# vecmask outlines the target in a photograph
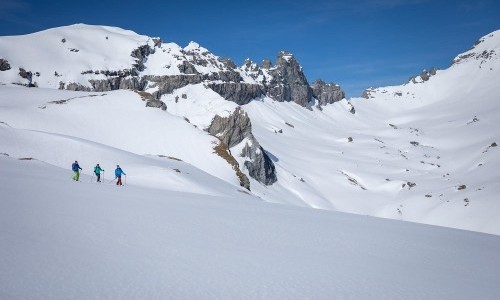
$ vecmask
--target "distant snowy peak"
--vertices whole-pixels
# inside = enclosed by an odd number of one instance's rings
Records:
[[[456,56],[449,68],[443,70],[439,70],[433,67],[427,70],[425,69],[418,75],[411,77],[407,83],[398,86],[380,87],[376,88],[370,87],[363,92],[362,98],[382,98],[386,99],[393,98],[397,99],[405,95],[411,95],[410,98],[414,99],[416,90],[413,86],[423,86],[417,89],[420,90],[425,89],[444,90],[436,85],[439,85],[430,82],[436,81],[432,78],[439,78],[439,84],[446,82],[445,86],[450,86],[460,81],[463,84],[468,85],[471,79],[489,81],[496,77],[500,69],[500,29],[481,38],[475,43],[471,49]]]
[[[499,58],[500,48],[500,30],[497,30],[479,39],[473,46],[470,50],[458,55],[453,61],[453,65],[462,63],[470,61],[479,61],[480,65],[486,61]]]
[[[191,52],[208,53],[211,52],[207,49],[203,47],[197,43],[193,41],[190,41],[188,45],[185,48],[184,46],[184,51]]]
[[[249,67],[247,61],[243,67],[237,67],[231,59],[219,57],[195,42],[191,42],[183,48],[174,43],[164,43],[161,39],[140,35],[132,31],[114,27],[79,24],[56,28],[22,36],[0,37],[0,82],[27,86],[98,92],[121,89],[129,89],[147,92],[156,99],[186,85],[204,83],[227,100],[240,104],[244,104],[265,94],[277,101],[292,101],[306,108],[313,103],[313,94],[301,67],[291,53],[285,51],[279,52],[275,67],[269,61]],[[338,90],[317,104],[322,105],[341,100],[344,96]],[[321,93],[331,93],[328,89]]]
[[[117,70],[128,67],[135,62],[131,54],[134,49],[152,42],[149,37],[139,35],[131,31],[114,27],[78,24],[69,26],[56,28],[21,36],[0,37],[0,56],[9,61],[12,66],[31,68],[35,71],[41,73],[58,68],[60,74],[73,68],[82,69],[96,69]]]

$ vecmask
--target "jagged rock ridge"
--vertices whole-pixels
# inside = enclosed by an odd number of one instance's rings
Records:
[[[50,33],[57,36],[56,42],[49,45],[65,55],[69,49],[71,56],[81,60],[81,67],[75,66],[64,71],[59,70],[64,66],[48,66],[40,61],[46,60],[43,53],[33,53],[40,59],[33,59],[29,64],[22,58],[13,61],[4,55],[0,60],[0,71],[7,71],[13,68],[23,69],[18,78],[9,75],[7,80],[30,86],[48,87],[80,91],[91,91],[102,92],[120,89],[129,89],[148,92],[158,99],[163,95],[190,84],[206,83],[206,87],[212,89],[227,100],[243,105],[254,99],[265,95],[277,101],[292,101],[304,107],[309,107],[314,97],[318,99],[318,105],[325,105],[341,100],[345,95],[338,86],[332,83],[327,85],[323,83],[310,86],[299,63],[292,54],[286,51],[279,52],[275,65],[266,60],[259,67],[248,59],[242,67],[237,67],[231,59],[218,57],[196,43],[192,42],[184,49],[172,43],[165,43],[160,39],[137,35],[121,29],[108,27],[79,24],[36,33],[44,37]],[[105,63],[111,54],[124,63],[108,63],[96,68],[87,68],[100,59],[95,58],[102,52]],[[111,44],[126,33],[131,41],[126,47],[121,44]],[[120,57],[110,50],[118,46],[125,49],[129,46],[128,58],[125,50],[121,50]],[[101,44],[94,41],[99,38],[105,38],[106,43],[110,43],[109,47],[100,50]],[[88,41],[84,38],[86,31],[91,31],[91,39]],[[21,76],[41,73],[41,77]],[[86,54],[92,57],[92,61],[85,61]],[[105,55],[106,50],[111,52]],[[115,36],[117,31],[121,34]]]

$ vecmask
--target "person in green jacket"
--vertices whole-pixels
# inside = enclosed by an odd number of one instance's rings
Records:
[[[100,179],[101,172],[105,172],[104,171],[100,166],[98,163],[94,168],[94,172],[97,177],[97,182],[101,182]]]

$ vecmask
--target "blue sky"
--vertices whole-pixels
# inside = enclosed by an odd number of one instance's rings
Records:
[[[359,96],[366,87],[405,83],[409,77],[431,67],[446,68],[455,56],[471,47],[478,38],[500,28],[500,1],[494,0],[462,1],[401,0],[299,1],[286,1],[282,0],[266,1],[257,0],[249,1],[138,1],[122,0],[116,1],[90,0],[82,1],[54,0],[50,1],[0,0],[0,35],[12,35],[25,34],[59,26],[81,23],[117,26],[150,36],[160,36],[163,40],[184,46],[192,39],[217,55],[231,58],[240,66],[246,57],[258,62],[266,58],[275,61],[278,51],[287,50],[293,53],[301,64],[310,83],[318,78],[341,85],[348,97]]]

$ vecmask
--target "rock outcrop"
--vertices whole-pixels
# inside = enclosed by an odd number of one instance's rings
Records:
[[[244,105],[249,103],[253,99],[260,97],[265,94],[263,86],[257,84],[241,83],[226,82],[224,83],[211,83],[207,85],[207,86],[220,95],[226,100],[234,102],[240,105]]]
[[[263,60],[262,61],[260,67],[263,69],[270,69],[272,66],[272,64],[270,60],[266,59],[265,59]]]
[[[71,83],[67,84],[67,85],[62,82],[60,82],[60,86],[59,89],[65,89],[75,91],[90,91],[92,90],[88,87],[81,85],[77,83]]]
[[[160,76],[152,76],[150,75],[142,77],[142,81],[146,83],[149,88],[156,88],[157,90],[153,95],[158,99],[164,94],[170,94],[175,90],[181,88],[190,84],[197,84],[203,82],[203,77],[200,73],[196,75],[182,75]]]
[[[372,87],[368,87],[370,88],[365,89],[363,92],[361,97],[367,99],[372,98],[374,97],[370,94],[374,92],[374,88]]]
[[[179,71],[184,74],[199,74],[194,65],[187,61],[183,61],[178,67]]]
[[[312,86],[310,86],[303,72],[302,68],[292,54],[282,50],[278,55],[276,63],[274,67],[269,60],[263,60],[260,66],[247,59],[241,68],[244,73],[256,81],[262,86],[261,90],[269,97],[277,101],[284,102],[288,102],[292,101],[304,107],[310,107],[313,97],[317,98],[320,106],[333,103],[339,101],[346,96],[339,86],[333,83],[326,83],[320,80],[316,81]]]
[[[316,80],[312,85],[312,92],[314,97],[318,100],[318,105],[322,106],[336,102],[341,100],[345,98],[345,94],[344,93],[339,86],[333,83],[326,83],[321,80]]]
[[[266,185],[270,185],[277,181],[277,178],[274,164],[265,151],[260,145],[252,133],[250,118],[240,107],[235,110],[231,116],[227,117],[223,117],[216,115],[212,121],[210,126],[206,129],[209,133],[217,137],[230,149],[245,141],[245,144],[240,155],[246,159],[244,164],[248,171],[250,176],[259,182]]]
[[[19,72],[18,75],[22,78],[26,79],[28,82],[29,83],[25,83],[21,84],[21,85],[29,87],[38,87],[37,83],[35,82],[33,82],[33,73],[30,71],[28,71],[23,68],[19,68]],[[35,72],[35,75],[38,76],[41,74],[39,72]]]
[[[19,73],[18,73],[20,77],[21,77],[28,80],[31,84],[32,80],[32,73],[31,71],[27,71],[23,68],[19,68]]]
[[[415,84],[416,83],[421,83],[429,80],[432,76],[436,75],[437,71],[438,70],[434,67],[431,67],[428,71],[424,69],[419,76],[415,76],[411,77],[409,81]]]
[[[4,59],[0,59],[0,71],[6,71],[11,69],[11,67],[8,61]]]
[[[146,102],[146,107],[150,107],[159,108],[163,110],[163,111],[167,110],[167,105],[162,101],[157,99],[150,93],[142,91],[136,91],[136,93],[140,96],[142,100]]]
[[[241,155],[250,159],[243,162],[248,171],[250,176],[260,182],[266,185],[271,185],[277,181],[276,173],[274,164],[265,151],[259,144],[252,141],[252,143],[247,143],[243,149]]]
[[[271,98],[277,101],[284,102],[292,101],[304,107],[307,107],[311,101],[312,97],[312,91],[303,72],[301,67],[290,52],[282,51],[278,54],[278,58],[275,66],[269,69],[269,73],[272,77],[267,85],[267,95]]]
[[[148,45],[144,45],[135,49],[131,52],[131,56],[135,58],[136,58],[136,62],[133,66],[135,75],[138,75],[140,71],[141,72],[145,70],[145,66],[144,64],[146,61],[148,56],[156,51]]]
[[[230,117],[223,117],[216,115],[213,119],[210,126],[206,129],[209,133],[217,137],[229,147],[227,148],[231,148],[242,142],[245,138],[254,139],[251,129],[251,124],[250,119],[246,113],[239,106]]]
[[[111,77],[107,79],[99,80],[94,80],[92,79],[88,81],[92,86],[92,91],[101,92],[115,90],[119,89],[142,90],[144,86],[137,77],[128,76],[130,77]]]

